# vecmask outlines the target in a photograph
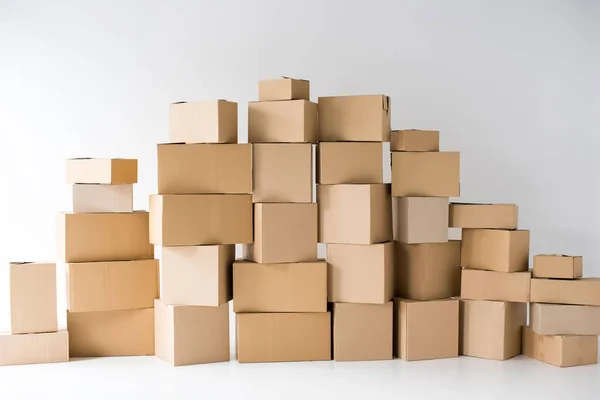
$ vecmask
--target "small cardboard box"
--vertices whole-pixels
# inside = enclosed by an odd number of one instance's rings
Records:
[[[318,184],[358,184],[383,183],[383,145],[379,142],[320,142],[317,148],[317,162],[316,171]]]
[[[229,328],[229,308],[227,302],[217,307],[192,306],[188,305],[166,305],[162,300],[157,299],[154,306],[155,316],[155,348],[157,357],[174,366],[221,362],[230,361]]]
[[[319,97],[318,101],[319,117],[319,140],[323,142],[350,141],[365,142],[390,142],[390,136],[391,102],[390,97],[383,95],[361,95],[357,96],[343,96]]]
[[[159,144],[157,152],[158,182],[158,194],[252,194],[252,146],[248,144]]]
[[[161,298],[165,304],[179,304],[195,306],[218,306],[227,302],[232,299],[232,265],[235,258],[235,245],[179,246],[162,248],[161,269],[160,267]]]
[[[73,213],[108,213],[133,212],[133,184],[127,184],[109,185],[103,184],[75,184],[72,189]]]
[[[463,355],[496,360],[505,360],[516,356],[521,353],[521,327],[527,324],[527,304],[523,303],[477,300],[470,300],[460,299],[461,336],[460,341],[460,354]]]
[[[471,269],[462,269],[461,292],[461,298],[477,300],[491,300],[515,302],[529,302],[531,276],[531,272],[517,272],[509,273]]]
[[[425,301],[419,301],[400,299],[394,299],[394,343],[395,355],[406,361],[437,359],[458,357],[459,337],[459,301],[455,299],[449,299]]]
[[[258,85],[259,101],[295,100],[310,100],[310,84],[308,80],[297,79],[286,77],[279,78],[260,81]]]
[[[458,228],[476,228],[499,229],[516,229],[518,224],[518,206],[514,204],[486,204],[464,203],[451,203],[449,210],[449,227]]]
[[[254,208],[254,242],[243,246],[243,255],[245,259],[261,263],[278,263],[312,261],[317,261],[317,204],[313,203],[255,203]]]
[[[103,262],[69,263],[65,265],[67,280],[67,309],[72,312],[107,311],[146,308],[153,307],[154,299],[158,297],[158,280],[159,264],[157,259],[146,260]]]
[[[191,102],[181,102],[170,104],[169,131],[169,141],[173,143],[237,143],[238,125],[238,107],[237,103],[223,100],[215,100],[211,101]]]
[[[435,152],[439,151],[439,131],[431,130],[416,130],[412,129],[410,130],[396,130],[391,132],[390,149],[392,151],[426,152]]]
[[[26,334],[12,335],[4,332],[0,332],[0,366],[54,363],[69,361],[69,336],[67,330],[58,330],[60,331],[49,333]]]
[[[451,241],[444,243],[410,244],[395,242],[395,297],[418,300],[432,300],[460,296],[461,269],[460,264],[460,241]]]
[[[557,254],[553,255],[535,255],[533,258],[533,276],[537,278],[573,279],[580,278],[582,277],[582,256],[572,256]]]
[[[323,313],[236,313],[236,348],[237,358],[240,363],[255,362],[311,361],[320,361],[331,360],[331,315],[328,311]]]
[[[531,328],[537,333],[541,335],[589,335],[596,336],[600,335],[600,307],[596,306],[565,305],[559,304],[552,304],[530,303],[529,319]]]
[[[524,326],[522,332],[523,354],[531,358],[553,365],[560,367],[567,367],[596,364],[598,363],[598,336],[540,335],[533,331],[530,327]]]
[[[333,303],[333,360],[338,361],[355,361],[388,360],[393,359],[393,304],[391,301],[383,304],[367,304]]]
[[[370,244],[386,242],[393,240],[392,225],[392,212],[390,190],[390,184],[351,184],[347,185],[317,185],[317,200],[319,211],[319,243],[354,244]]]
[[[393,221],[394,239],[401,242],[410,243],[433,243],[448,242],[448,197],[393,197]]]
[[[248,143],[280,142],[281,143],[317,143],[317,104],[304,100],[291,100],[287,101],[248,102]]]
[[[67,175],[67,183],[76,184],[133,184],[138,182],[138,159],[109,159],[87,158],[75,158],[73,159],[68,159],[66,167]]]
[[[10,318],[10,334],[57,332],[57,310],[56,265],[52,263],[39,263],[15,262],[9,264]]]
[[[437,197],[460,197],[460,153],[456,152],[391,152],[392,178],[392,196],[414,196]]]
[[[252,196],[245,194],[234,194],[228,195],[220,194],[180,195],[150,195],[150,242],[155,245],[168,246],[184,246],[252,243]]]
[[[530,232],[527,230],[505,230],[483,229],[464,229],[462,233],[461,260],[461,267],[502,272],[519,272],[528,270],[529,260],[529,252]]]
[[[531,280],[531,294],[530,301],[533,303],[551,303],[581,305],[589,305],[600,306],[600,278],[585,278],[574,280],[568,280],[546,279],[535,278]]]

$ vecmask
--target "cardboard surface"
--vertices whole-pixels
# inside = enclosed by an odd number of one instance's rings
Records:
[[[518,206],[515,204],[478,204],[456,203],[451,203],[449,210],[449,227],[460,228],[477,228],[500,229],[516,229],[518,225]]]
[[[74,159],[68,159],[66,163],[66,175],[67,183],[78,184],[130,184],[137,183],[138,179],[138,159],[110,159],[88,158],[76,158]]]
[[[598,363],[598,337],[594,336],[563,336],[565,335],[553,336],[539,335],[529,327],[523,327],[522,335],[523,349],[523,354],[527,356],[549,364],[561,367],[567,367],[596,364]]]
[[[73,213],[108,213],[133,212],[133,184],[108,185],[102,184],[75,184],[72,189]]]
[[[448,241],[448,197],[393,197],[393,221],[394,239],[401,242],[410,243],[436,243]]]
[[[439,151],[439,131],[431,130],[416,130],[413,129],[409,130],[396,130],[391,132],[390,149],[391,151],[434,152]]]
[[[460,197],[460,152],[391,152],[392,176],[392,196],[418,196],[441,197]]]
[[[530,301],[533,303],[551,303],[581,305],[591,305],[600,306],[600,278],[585,278],[574,280],[563,280],[535,278],[531,280],[531,294]]]
[[[0,366],[54,363],[69,361],[69,338],[67,330],[61,330],[56,332],[48,333],[26,334],[12,335],[5,332],[0,332]]]
[[[308,80],[303,80],[286,77],[282,77],[277,79],[272,79],[260,81],[258,85],[258,95],[259,101],[295,100],[310,100],[310,84]]]
[[[254,143],[277,142],[284,143],[291,143],[295,142],[306,143],[317,143],[317,104],[304,100],[291,100],[287,101],[248,102],[248,143]]]
[[[319,142],[317,149],[317,161],[316,172],[317,176],[316,180],[318,184],[358,184],[383,183],[383,145],[379,142]]]
[[[580,278],[583,276],[582,256],[570,256],[558,254],[553,255],[535,255],[533,258],[533,276],[537,278],[573,279]]]
[[[531,303],[529,307],[529,320],[531,328],[537,333],[541,335],[591,335],[596,336],[600,335],[600,307],[596,306],[588,306],[551,304]]]
[[[170,105],[169,127],[169,141],[173,143],[237,143],[238,113],[238,107],[237,103],[223,100],[214,100],[212,101],[190,102],[183,102],[175,103]]]
[[[501,272],[519,272],[528,270],[529,262],[529,252],[530,232],[527,230],[504,230],[482,229],[464,229],[462,233],[461,262],[461,266],[467,268],[489,270]]]
[[[462,269],[461,292],[461,298],[479,300],[492,300],[516,302],[529,302],[531,276],[531,272],[516,272],[510,273],[470,269]]]

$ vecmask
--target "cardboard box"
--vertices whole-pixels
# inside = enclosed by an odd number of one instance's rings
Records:
[[[541,335],[589,335],[596,336],[600,335],[600,307],[596,306],[565,305],[559,304],[552,304],[530,303],[529,322],[532,329],[537,333]]]
[[[460,262],[460,241],[452,241],[444,243],[408,244],[395,241],[395,267],[394,271],[395,281],[395,296],[408,299],[421,300],[432,300],[460,296],[461,271]]]
[[[252,194],[252,146],[248,144],[158,144],[158,154],[158,194]]]
[[[217,307],[210,307],[183,305],[167,305],[158,298],[155,302],[155,342],[156,356],[174,366],[188,365],[230,361],[229,331],[229,308],[227,302]]]
[[[80,312],[74,313],[67,311],[67,325],[69,332],[69,345],[71,357],[98,357],[121,356],[137,356],[154,355],[154,308],[144,309],[89,312]]]
[[[67,183],[76,184],[133,184],[138,182],[138,159],[117,159],[81,158],[67,159],[66,169],[67,173]]]
[[[72,312],[107,311],[146,308],[153,307],[154,299],[158,297],[158,280],[159,264],[157,259],[145,260],[105,262],[71,263],[65,265],[67,280],[67,309]]]
[[[56,332],[48,333],[26,334],[12,335],[6,332],[0,332],[0,366],[54,363],[69,361],[69,339],[67,330],[61,330]]]
[[[362,303],[383,304],[389,301],[394,296],[394,245],[392,241],[380,244],[366,245],[340,244],[327,244],[328,281],[328,302],[353,303]]]
[[[73,213],[108,213],[133,212],[133,184],[127,184],[109,185],[103,184],[75,184],[72,189]]]
[[[253,145],[253,166],[252,170],[253,180],[253,202],[258,203],[271,202],[294,203],[312,203],[313,195],[312,162],[312,143],[263,143]]]
[[[529,252],[530,232],[527,230],[504,230],[482,229],[464,229],[462,233],[461,260],[461,267],[502,272],[519,272],[528,270],[529,260]]]
[[[338,361],[355,361],[388,360],[393,359],[393,304],[391,301],[384,304],[367,304],[333,303],[333,360]]]
[[[460,197],[460,153],[456,152],[391,152],[392,181],[392,196],[414,196],[437,197]]]
[[[419,301],[400,299],[394,299],[394,327],[395,355],[406,361],[410,361],[436,359],[458,357],[459,337],[459,301],[455,299],[449,299],[425,301]]]
[[[58,214],[57,245],[58,259],[63,262],[125,261],[154,258],[154,248],[149,241],[149,216],[148,212],[137,211],[132,213],[104,213],[82,214],[62,213]]]
[[[244,194],[234,194],[228,195],[220,194],[180,195],[150,195],[150,242],[156,245],[171,246],[215,245],[222,244],[251,243],[253,239],[252,232],[252,196]]]
[[[258,86],[259,100],[260,101],[295,100],[310,100],[310,84],[308,80],[304,80],[285,77],[280,78],[260,81]]]
[[[361,96],[345,96],[319,97],[318,101],[319,115],[319,140],[323,142],[348,141],[369,142],[390,142],[391,99],[387,96],[381,95],[363,95]]]
[[[181,102],[170,104],[169,133],[169,141],[174,143],[178,142],[183,143],[237,143],[238,113],[238,108],[237,103],[223,100],[212,100],[214,101],[191,102]]]
[[[313,203],[255,203],[254,208],[254,242],[243,246],[243,255],[245,259],[261,263],[278,263],[312,261],[317,261],[317,204]]]
[[[320,361],[331,360],[331,316],[329,312],[323,313],[236,313],[236,348],[237,358],[240,363],[255,362],[311,361]]]
[[[600,278],[585,278],[574,280],[563,280],[535,278],[531,280],[531,292],[530,301],[533,303],[551,303],[581,305],[589,305],[600,306]]]
[[[439,131],[431,130],[416,130],[412,129],[410,130],[396,130],[391,132],[390,149],[392,151],[426,152],[435,152],[439,151]]]
[[[393,240],[392,225],[392,216],[390,190],[390,184],[353,184],[349,185],[317,185],[317,200],[319,212],[319,243],[356,244],[370,244],[386,242]]]
[[[317,148],[317,160],[316,171],[318,184],[358,184],[383,183],[383,147],[381,142],[320,142]]]
[[[518,225],[518,206],[515,204],[485,204],[463,203],[451,203],[449,209],[449,227],[458,228],[477,228],[500,229],[516,229]]]
[[[302,143],[317,143],[317,104],[304,100],[290,100],[288,101],[248,102],[248,143],[255,143],[274,142],[287,143],[299,142]]]
[[[523,327],[522,335],[523,349],[523,354],[531,358],[553,365],[560,367],[567,367],[596,364],[598,363],[598,336],[574,336],[560,335],[556,336],[540,335],[535,332],[529,327]]]
[[[477,300],[492,300],[516,302],[529,302],[531,276],[531,272],[519,272],[509,273],[471,269],[462,269],[461,292],[461,298]]]
[[[52,263],[38,263],[14,262],[9,265],[10,317],[10,334],[57,332],[57,300],[56,277],[56,265]]]
[[[393,221],[394,239],[401,242],[410,243],[436,243],[448,241],[448,197],[393,197]]]
[[[566,255],[556,254],[554,255],[535,255],[533,258],[533,276],[537,278],[573,279],[580,278],[582,277],[582,256],[568,256]]]
[[[460,318],[461,322],[460,339],[460,354],[463,355],[496,360],[505,360],[516,356],[521,353],[521,327],[527,324],[527,304],[523,303],[460,299]]]

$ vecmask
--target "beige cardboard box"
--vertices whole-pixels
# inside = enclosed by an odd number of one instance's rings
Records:
[[[448,299],[425,301],[419,301],[400,299],[394,299],[394,347],[395,355],[407,361],[425,360],[458,357],[459,337],[459,301],[455,299]]]
[[[227,302],[217,307],[192,306],[186,305],[167,305],[158,298],[155,302],[155,342],[156,356],[174,366],[188,365],[230,361],[229,333],[229,308]]]
[[[162,253],[160,274],[161,290],[161,298],[165,304],[173,304],[197,306],[218,306],[227,302],[232,299],[232,265],[235,258],[235,245],[209,245],[205,246],[186,246],[162,247]]]
[[[442,197],[460,197],[460,153],[456,152],[391,152],[392,176],[392,196],[419,196]]]
[[[531,276],[531,272],[516,272],[510,273],[471,269],[462,269],[461,292],[461,298],[477,300],[491,300],[517,302],[529,302]]]
[[[392,228],[392,216],[390,190],[390,184],[352,184],[348,185],[317,185],[317,200],[319,211],[319,243],[358,244],[371,244],[391,241],[393,237]]]
[[[252,194],[252,146],[248,144],[159,144],[157,153],[158,181],[158,194]]]
[[[252,170],[253,180],[253,202],[258,203],[268,202],[305,203],[312,203],[313,193],[312,164],[312,143],[262,143],[253,145],[253,166]]]
[[[72,189],[73,213],[108,213],[133,212],[133,184],[127,184],[109,185],[105,184],[75,184]]]
[[[596,336],[600,335],[600,307],[596,306],[565,305],[559,304],[552,304],[530,303],[529,321],[531,328],[537,333],[541,335],[591,335]]]
[[[32,364],[39,364],[65,362],[69,361],[69,338],[67,330],[61,330],[56,332],[48,333],[26,334],[12,335],[4,332],[0,332],[0,366]]]
[[[531,294],[530,301],[533,303],[551,303],[581,305],[589,305],[600,306],[600,278],[585,278],[574,280],[568,280],[546,279],[535,278],[531,280]]]
[[[312,261],[317,261],[317,204],[313,203],[255,203],[254,208],[254,243],[243,245],[243,255],[245,259],[261,263],[278,263]]]
[[[567,367],[596,364],[598,363],[598,336],[576,336],[560,335],[556,336],[544,335],[540,335],[533,331],[530,327],[524,326],[522,333],[523,350],[522,353],[527,356],[546,363],[560,367]]]
[[[238,108],[237,103],[223,100],[212,100],[214,101],[191,102],[179,102],[170,105],[169,132],[169,141],[175,143],[237,143],[238,113]]]
[[[67,280],[67,307],[70,312],[106,311],[146,308],[153,307],[154,299],[158,297],[158,278],[159,264],[157,259],[146,260],[103,262],[71,263],[65,265]]]
[[[285,77],[260,81],[258,85],[259,101],[295,100],[310,100],[310,84],[308,80],[304,80]]]
[[[553,255],[535,255],[533,258],[533,276],[537,278],[573,279],[580,278],[582,277],[582,256],[572,256],[557,254]]]
[[[448,241],[448,197],[393,197],[393,221],[394,239],[401,242],[410,243],[436,243]]]
[[[460,228],[477,228],[500,229],[516,229],[518,224],[518,206],[514,204],[486,204],[464,203],[451,203],[449,210],[449,227]]]
[[[240,363],[253,362],[311,361],[318,361],[331,360],[331,315],[328,311],[323,313],[236,313],[237,328],[236,337],[236,348],[237,358]]]
[[[317,143],[317,104],[304,100],[290,100],[288,101],[248,102],[248,143],[255,143],[274,142],[289,143],[295,142],[308,143]]]
[[[529,250],[530,234],[528,230],[505,230],[483,229],[464,229],[462,233],[461,262],[461,266],[467,268],[489,270],[501,272],[519,272],[528,270],[529,260]]]
[[[328,298],[329,302],[350,303],[360,303],[383,304],[389,301],[394,296],[394,242],[388,242],[372,245],[336,244],[327,244],[328,282]]]
[[[234,194],[230,195],[218,194],[201,194],[199,195],[150,195],[150,242],[155,245],[170,246],[215,245],[221,244],[252,243],[252,196],[244,194]]]
[[[317,149],[317,162],[316,171],[318,184],[358,184],[383,183],[383,146],[381,142],[319,142]]]
[[[273,264],[263,264],[239,260],[233,263],[233,288],[235,295],[233,302],[233,311],[237,313],[244,312],[327,312],[327,263],[323,261]]]
[[[523,303],[476,300],[470,300],[460,299],[461,336],[460,341],[460,354],[468,356],[497,360],[504,360],[517,356],[521,351],[521,327],[527,324],[527,304]]]
[[[367,304],[333,303],[333,359],[337,361],[354,361],[389,360],[393,358],[393,304],[391,301],[383,304]]]
[[[319,115],[319,140],[323,142],[349,141],[368,142],[390,142],[390,129],[391,100],[388,96],[380,95],[361,95],[359,96],[343,96],[319,97],[318,101]]]
[[[460,241],[452,241],[444,243],[408,244],[395,241],[395,297],[418,300],[432,300],[460,296],[461,269],[460,264]]]
[[[78,184],[130,184],[137,183],[138,179],[138,159],[108,159],[86,158],[67,159],[66,169],[67,173],[67,183]]]
[[[390,151],[428,152],[435,152],[439,151],[439,131],[431,130],[416,130],[412,129],[410,130],[396,130],[391,132],[390,147]]]
[[[56,265],[52,263],[16,263],[10,263],[9,269],[10,313],[10,334],[52,332],[57,331],[57,300],[56,277]]]

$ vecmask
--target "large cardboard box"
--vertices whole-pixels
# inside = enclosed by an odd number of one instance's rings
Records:
[[[319,115],[319,140],[323,142],[350,141],[367,142],[390,142],[391,98],[383,95],[360,95],[358,96],[343,96],[319,97],[318,101]]]
[[[237,313],[244,312],[327,312],[327,263],[323,261],[270,264],[262,264],[241,260],[233,263],[233,288],[235,295],[233,302],[233,311]]]
[[[531,272],[518,272],[510,273],[471,269],[462,269],[461,292],[461,298],[477,300],[492,300],[516,302],[529,302],[531,276]]]
[[[410,243],[436,243],[448,241],[448,197],[393,197],[393,221],[394,239],[401,242]]]
[[[10,320],[10,330],[11,334],[51,332],[57,331],[57,300],[56,277],[56,265],[52,263],[39,263],[15,262],[9,264]]]
[[[150,195],[150,242],[156,245],[171,246],[216,245],[221,244],[252,243],[252,196],[244,194],[203,194],[199,195]]]
[[[109,185],[105,184],[74,184],[72,189],[73,213],[110,213],[133,212],[133,184],[127,184]]]
[[[536,278],[572,279],[581,278],[583,274],[582,267],[582,256],[571,256],[559,254],[554,255],[535,255],[533,258],[533,276]]]
[[[383,145],[379,142],[319,142],[317,149],[316,179],[318,184],[358,184],[383,183]]]
[[[393,358],[393,302],[389,302],[382,304],[367,304],[333,303],[333,360],[338,361],[354,361],[389,360]]]
[[[149,308],[153,307],[154,299],[158,297],[158,259],[145,260],[104,262],[70,263],[65,265],[67,280],[67,309],[72,312],[104,311]]]
[[[238,108],[237,103],[223,100],[212,100],[214,101],[190,102],[179,102],[170,105],[169,132],[169,142],[194,143],[237,143],[238,113]]]
[[[65,362],[69,361],[69,338],[67,330],[61,330],[56,332],[48,333],[26,334],[12,335],[4,332],[0,332],[0,366],[32,364],[39,364]]]
[[[600,306],[600,278],[585,278],[574,280],[568,280],[546,279],[535,278],[531,280],[531,292],[530,301],[533,303],[551,303],[581,305],[589,305]]]
[[[237,358],[240,363],[253,362],[311,361],[320,361],[331,360],[331,315],[328,311],[323,313],[236,313],[236,348]]]
[[[468,356],[497,360],[504,360],[517,356],[521,351],[521,327],[527,324],[527,304],[523,303],[460,299],[460,306],[461,333],[460,342],[460,354]]]
[[[252,146],[248,144],[159,144],[157,148],[158,190],[158,194],[252,194]]]
[[[392,178],[392,196],[419,196],[442,197],[460,197],[460,153],[456,152],[391,152]]]
[[[531,303],[529,310],[529,323],[532,329],[537,333],[541,335],[591,335],[596,336],[600,335],[600,307],[596,306],[565,305],[559,304],[553,304]]]
[[[467,268],[489,270],[501,272],[519,272],[528,270],[529,260],[529,252],[530,232],[527,230],[506,230],[484,229],[464,229],[462,233],[461,260],[461,266]]]
[[[259,101],[295,100],[310,100],[310,82],[307,80],[296,79],[287,77],[283,77],[279,78],[260,81],[258,85]]]
[[[218,306],[227,302],[232,299],[232,265],[235,258],[235,245],[208,245],[206,246],[186,246],[162,247],[162,252],[160,274],[161,298],[165,304],[175,304],[199,306]]]
[[[227,303],[216,307],[193,306],[187,305],[166,305],[163,300],[157,299],[154,306],[155,316],[155,342],[156,356],[174,366],[188,365],[230,361],[229,331],[229,308]]]
[[[486,204],[464,203],[451,203],[449,209],[449,227],[458,228],[477,228],[500,229],[516,229],[518,225],[518,206],[514,204]]]
[[[435,152],[439,151],[439,131],[431,130],[416,130],[412,129],[410,130],[396,130],[391,132],[390,147],[390,151],[429,152]]]
[[[386,242],[393,240],[392,225],[392,212],[390,190],[390,184],[351,184],[347,185],[317,185],[317,200],[319,212],[319,243],[356,244],[370,244]]]
[[[372,245],[336,244],[327,244],[327,251],[328,275],[327,281],[329,302],[350,303],[362,303],[383,304],[389,301],[394,296],[394,242],[387,242]]]
[[[132,213],[102,213],[82,214],[62,213],[58,214],[57,245],[58,260],[65,262],[121,261],[147,259],[154,258],[154,248],[149,241],[149,216],[148,212],[137,211]]]
[[[527,356],[546,363],[560,367],[567,367],[596,364],[598,363],[598,336],[592,336],[549,335],[540,335],[535,332],[529,327],[523,327],[522,335],[523,349],[522,353]]]
[[[137,183],[138,179],[138,159],[108,159],[86,158],[67,159],[66,171],[67,183],[78,184],[130,184]]]
[[[304,143],[317,143],[317,104],[304,100],[290,100],[287,101],[248,102],[248,143],[255,143],[274,142],[287,143],[299,142]]]

